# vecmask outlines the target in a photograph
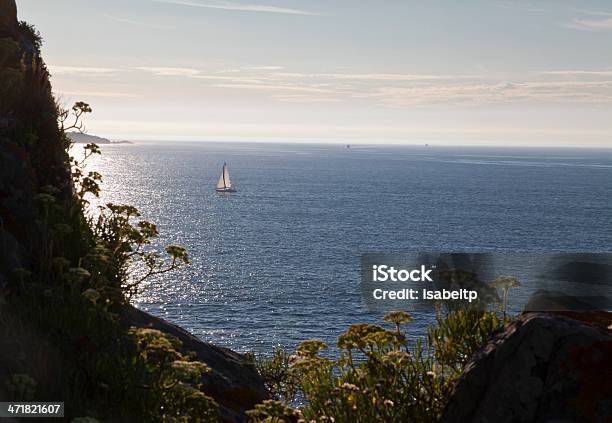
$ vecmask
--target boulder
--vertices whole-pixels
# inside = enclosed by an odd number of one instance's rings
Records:
[[[204,391],[215,399],[221,406],[222,417],[227,421],[240,421],[245,410],[254,408],[254,405],[270,397],[268,391],[253,365],[245,361],[244,356],[229,349],[204,342],[178,326],[131,306],[126,306],[121,317],[123,322],[126,326],[147,327],[159,330],[178,338],[182,343],[182,352],[194,351],[198,359],[208,365],[212,371],[204,380]]]
[[[453,391],[441,421],[445,423],[471,422],[475,423],[494,422],[498,423],[543,422],[602,422],[612,421],[612,332],[609,328],[612,321],[612,313],[600,312],[586,313],[565,313],[561,315],[541,313],[526,313],[508,325],[474,356],[465,368]]]

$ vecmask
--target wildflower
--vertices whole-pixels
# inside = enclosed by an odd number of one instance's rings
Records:
[[[322,350],[327,348],[326,344],[319,340],[308,340],[306,341],[302,341],[298,347],[297,351],[299,355],[303,356],[312,357],[316,356]]]
[[[367,345],[365,338],[370,334],[378,332],[384,332],[383,328],[379,326],[370,324],[353,324],[355,325],[350,325],[348,330],[338,338],[338,347],[342,349],[363,349]]]
[[[356,385],[349,383],[345,382],[342,386],[343,389],[345,389],[353,391],[359,391],[360,389]]]
[[[383,362],[387,363],[392,364],[399,367],[407,363],[410,359],[410,355],[405,351],[391,351],[386,353],[383,357]]]
[[[403,311],[392,311],[384,316],[383,320],[390,322],[395,323],[397,331],[398,332],[402,323],[408,323],[412,321],[412,317],[407,313]]]
[[[394,406],[394,402],[392,400],[386,399],[383,402],[384,406],[388,408],[390,408]]]

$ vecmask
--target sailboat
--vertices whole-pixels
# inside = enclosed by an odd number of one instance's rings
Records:
[[[236,192],[236,188],[232,183],[230,177],[228,167],[226,163],[224,163],[222,171],[216,186],[216,191],[219,192],[228,192],[226,193]]]

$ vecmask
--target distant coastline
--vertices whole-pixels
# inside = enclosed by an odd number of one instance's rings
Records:
[[[105,138],[93,135],[77,132],[70,132],[67,134],[74,143],[93,143],[101,145],[104,144],[133,144],[133,142],[125,140],[119,140],[115,141]]]

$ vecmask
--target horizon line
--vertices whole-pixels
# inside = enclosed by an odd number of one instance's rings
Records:
[[[329,139],[321,138],[317,139],[268,137],[264,138],[224,137],[207,138],[203,137],[179,137],[175,139],[160,137],[142,136],[132,137],[108,137],[100,135],[95,135],[113,141],[127,141],[135,143],[208,143],[265,144],[280,144],[285,145],[289,144],[302,145],[331,145],[344,146],[393,147],[489,147],[512,148],[541,148],[552,149],[559,148],[612,150],[612,146],[604,144],[575,144],[571,143],[556,145],[548,143],[495,142],[455,142],[443,141],[437,142],[433,141],[409,142],[405,141],[393,142],[388,140],[384,141],[379,141],[356,139]],[[87,135],[94,135],[89,132]]]

